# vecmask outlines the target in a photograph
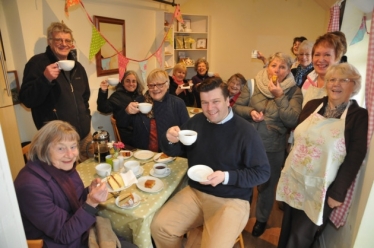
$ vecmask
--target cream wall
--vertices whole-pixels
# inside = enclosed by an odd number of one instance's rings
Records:
[[[210,52],[209,62],[211,71],[218,72],[222,78],[227,80],[231,75],[238,72],[243,74],[247,78],[253,78],[263,65],[261,61],[256,59],[251,59],[251,51],[255,49],[260,51],[267,56],[275,52],[283,52],[292,55],[290,49],[292,45],[293,38],[297,36],[304,36],[311,40],[315,40],[320,35],[326,31],[328,22],[327,15],[328,11],[315,2],[311,1],[289,0],[285,1],[261,0],[229,0],[190,0],[181,5],[182,12],[187,13],[210,15],[210,41],[208,41]]]

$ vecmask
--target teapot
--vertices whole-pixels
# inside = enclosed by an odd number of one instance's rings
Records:
[[[110,139],[109,137],[109,133],[104,130],[100,130],[95,132],[92,136],[93,140],[89,143],[88,143],[86,147],[86,151],[89,157],[92,157],[92,153],[89,152],[92,151],[91,145],[93,145],[93,151],[94,151],[93,155],[94,159],[100,163],[101,162],[105,162],[105,157],[110,154],[109,153],[108,143]]]

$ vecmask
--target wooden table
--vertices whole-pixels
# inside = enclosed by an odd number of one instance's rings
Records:
[[[151,222],[156,211],[161,208],[164,203],[168,200],[171,195],[179,190],[186,185],[187,180],[186,173],[188,168],[187,159],[178,157],[174,161],[167,164],[171,171],[170,175],[163,178],[158,178],[164,183],[164,187],[160,192],[154,193],[147,193],[139,190],[135,184],[124,190],[123,192],[134,192],[140,196],[143,199],[139,205],[132,209],[121,209],[115,205],[115,199],[109,194],[107,201],[99,205],[99,215],[110,219],[114,231],[119,235],[124,237],[141,248],[152,247],[150,227]],[[77,170],[85,186],[88,186],[94,178],[99,176],[95,172],[95,167],[98,163],[93,159],[89,159],[77,166]],[[143,165],[144,171],[142,176],[148,176],[155,162],[153,160]],[[124,161],[133,160],[137,160],[133,157]]]

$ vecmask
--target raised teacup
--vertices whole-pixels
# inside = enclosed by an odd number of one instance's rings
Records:
[[[156,163],[155,165],[154,163],[153,169],[155,174],[159,175],[163,175],[169,172],[170,170],[170,168],[166,167],[168,166],[162,163]]]
[[[180,131],[178,136],[180,141],[181,142],[185,145],[190,145],[194,143],[196,141],[197,137],[197,132],[192,130],[182,130]]]
[[[96,171],[97,174],[101,177],[106,177],[110,175],[112,166],[110,164],[106,163],[101,163],[99,164],[95,167]]]
[[[119,81],[119,79],[117,78],[108,78],[107,80],[109,84],[109,85],[114,86],[118,85]]]
[[[73,69],[75,64],[75,61],[73,60],[60,60],[57,62],[58,64],[59,69],[61,69],[65,71],[69,71]]]
[[[137,174],[139,172],[140,168],[140,163],[138,161],[130,160],[132,161],[128,161],[124,163],[124,167],[125,167],[127,171],[132,170],[134,174]]]
[[[144,114],[146,114],[150,112],[152,108],[152,104],[148,103],[146,103],[142,102],[144,103],[139,103],[138,106],[139,111]]]
[[[213,77],[214,76],[214,72],[209,72],[207,73],[209,77]]]

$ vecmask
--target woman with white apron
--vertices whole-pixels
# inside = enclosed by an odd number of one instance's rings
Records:
[[[326,82],[327,97],[320,99],[311,100],[303,109],[299,118],[299,124],[295,130],[295,140],[293,148],[288,156],[277,187],[276,200],[286,202],[285,207],[281,233],[278,247],[311,247],[318,233],[320,234],[333,208],[338,207],[343,203],[348,189],[355,178],[366,153],[367,142],[366,141],[368,121],[367,110],[359,107],[356,101],[349,99],[359,91],[361,84],[361,77],[357,70],[350,64],[345,64],[332,65],[328,70],[325,78]]]

